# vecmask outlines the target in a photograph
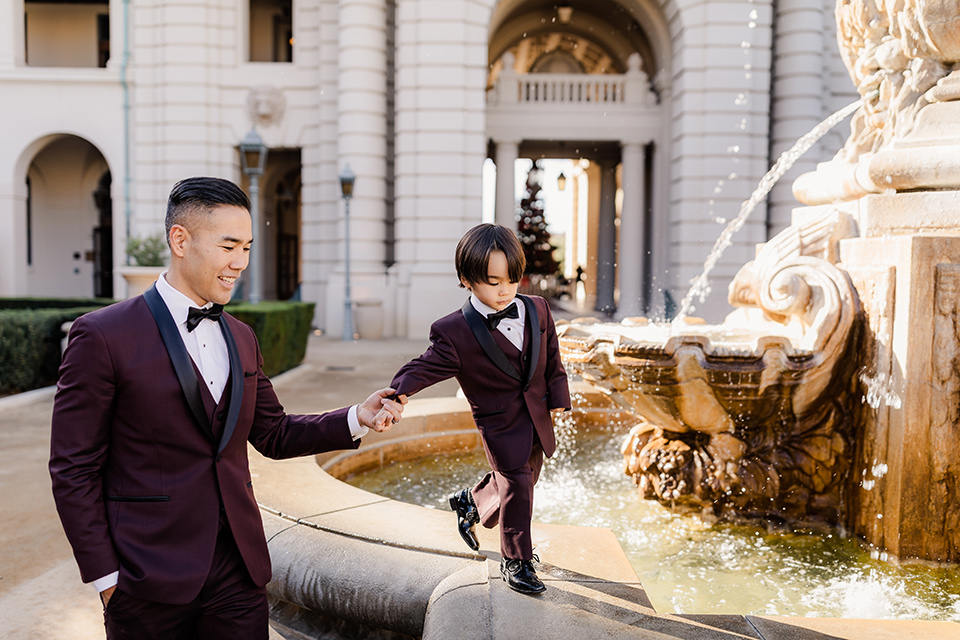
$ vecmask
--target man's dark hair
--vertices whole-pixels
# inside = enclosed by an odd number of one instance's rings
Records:
[[[211,177],[192,177],[181,180],[174,185],[168,198],[165,222],[166,239],[169,246],[169,235],[173,224],[187,227],[186,220],[197,214],[205,214],[220,206],[235,206],[244,208],[249,212],[251,205],[250,200],[240,187],[226,179]]]
[[[525,270],[526,262],[522,247],[514,232],[503,226],[486,223],[471,228],[461,239],[456,249],[455,264],[461,288],[464,280],[469,283],[488,283],[488,268],[490,254],[494,251],[501,251],[505,254],[508,265],[508,275],[511,282],[519,282]]]

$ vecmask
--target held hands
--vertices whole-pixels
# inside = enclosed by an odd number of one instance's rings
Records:
[[[361,425],[379,432],[387,431],[393,424],[400,422],[403,407],[407,402],[407,396],[399,396],[395,399],[391,399],[395,392],[393,388],[384,388],[375,392],[358,406],[357,417]]]

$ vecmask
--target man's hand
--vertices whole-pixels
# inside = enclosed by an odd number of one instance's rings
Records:
[[[393,425],[400,421],[403,408],[407,401],[406,396],[398,396],[395,400],[390,398],[396,391],[391,388],[385,388],[377,391],[358,406],[357,417],[360,424],[376,431],[381,432],[388,430]]]
[[[116,586],[114,585],[100,592],[100,595],[103,607],[106,608],[110,599],[116,590]]]

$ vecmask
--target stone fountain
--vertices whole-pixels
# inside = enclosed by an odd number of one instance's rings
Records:
[[[794,194],[804,206],[794,210],[793,225],[759,248],[755,259],[742,267],[729,289],[732,311],[721,325],[710,326],[688,319],[666,326],[631,317],[618,324],[578,320],[559,328],[567,367],[637,416],[623,447],[626,472],[634,477],[643,495],[673,506],[701,510],[722,518],[762,518],[794,524],[836,526],[858,536],[885,558],[960,562],[960,185],[960,8],[955,0],[838,0],[836,13],[841,54],[862,99],[847,142],[834,159],[794,182]]]

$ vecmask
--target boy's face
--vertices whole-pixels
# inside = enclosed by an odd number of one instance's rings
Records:
[[[490,255],[487,270],[487,282],[472,283],[464,280],[463,285],[482,303],[498,311],[503,309],[513,301],[516,295],[519,283],[510,281],[508,273],[508,262],[505,254],[501,251],[493,251]]]

